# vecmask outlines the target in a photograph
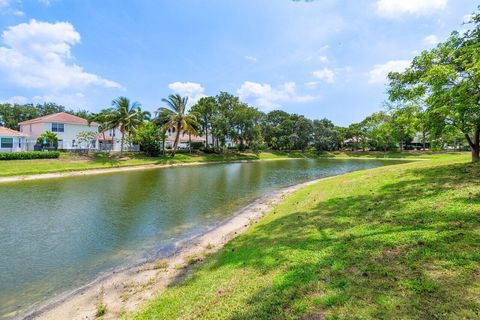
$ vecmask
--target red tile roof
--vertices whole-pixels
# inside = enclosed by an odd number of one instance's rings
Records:
[[[0,126],[0,136],[17,136],[24,137],[28,135],[22,133],[18,131],[3,127]]]
[[[34,123],[57,122],[62,123],[79,124],[84,125],[88,125],[88,121],[85,119],[69,114],[65,112],[62,112],[53,114],[29,120],[19,123],[21,125]],[[99,125],[93,122],[90,125],[97,126]]]

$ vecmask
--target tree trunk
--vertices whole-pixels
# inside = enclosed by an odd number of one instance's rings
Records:
[[[120,155],[122,155],[124,146],[124,133],[122,129],[121,145]]]
[[[163,142],[162,149],[163,156],[165,156],[166,149],[165,148],[166,137],[166,133],[163,135],[162,144]]]
[[[426,149],[426,133],[424,132],[422,132],[422,144],[423,142],[422,150],[425,151]]]
[[[209,149],[208,138],[208,127],[205,127],[205,137],[206,135],[205,148],[208,149]]]
[[[189,133],[189,151],[190,155],[192,152],[192,148],[191,144],[192,142],[191,137],[191,133]]]
[[[180,126],[177,126],[176,138],[175,139],[172,153],[172,157],[174,157],[176,153],[177,149],[180,136]]]
[[[471,138],[470,137],[468,133],[464,134],[470,146],[472,155],[472,162],[479,162],[480,160],[480,127],[477,127],[475,131],[473,139]]]

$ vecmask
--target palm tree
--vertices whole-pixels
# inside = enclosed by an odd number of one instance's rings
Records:
[[[134,133],[143,123],[146,117],[146,113],[141,110],[141,105],[136,102],[131,103],[129,99],[125,97],[120,97],[112,101],[112,105],[114,108],[107,118],[108,127],[113,128],[118,128],[122,134],[121,141],[121,149],[120,154],[122,154],[124,147],[125,135]]]
[[[106,139],[105,133],[107,130],[114,129],[110,127],[109,119],[110,115],[113,111],[112,107],[107,109],[103,109],[98,113],[93,113],[87,118],[89,127],[93,121],[94,122],[99,124],[99,128],[98,129],[100,133],[101,133],[103,137],[103,141],[107,140]],[[112,150],[110,149],[106,151],[110,152]],[[112,148],[113,146],[113,140],[112,142]]]
[[[186,110],[188,99],[187,97],[182,97],[178,94],[171,95],[166,99],[161,100],[166,103],[168,107],[160,107],[157,112],[166,118],[166,122],[161,128],[165,130],[169,128],[175,127],[176,135],[173,147],[172,156],[174,157],[176,153],[178,146],[181,131],[186,132],[190,134],[197,134],[196,127],[197,129],[197,119],[195,114],[190,113],[186,113]]]

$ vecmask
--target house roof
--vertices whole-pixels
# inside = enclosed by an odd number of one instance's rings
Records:
[[[18,123],[21,125],[37,123],[41,123],[56,122],[73,124],[88,125],[88,121],[86,119],[76,116],[70,114],[65,112],[62,112],[58,113],[52,114],[37,118],[25,121]],[[89,124],[93,126],[98,126],[98,124],[93,122]]]
[[[1,127],[0,125],[0,136],[10,136],[23,137],[28,136],[18,131],[14,130],[5,127]]]

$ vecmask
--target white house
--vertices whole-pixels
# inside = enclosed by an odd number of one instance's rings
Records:
[[[190,144],[190,140],[192,142],[200,142],[205,145],[206,137],[204,136],[191,135],[184,131],[181,131],[180,134],[179,138],[178,147],[180,149],[188,149]],[[173,147],[176,137],[176,129],[172,127],[166,131],[165,147],[168,149],[174,148]]]
[[[121,151],[121,141],[123,134],[118,127],[114,129],[109,129],[103,132],[98,133],[97,136],[99,143],[98,149],[104,151],[114,151],[116,152]],[[139,151],[139,146],[130,143],[127,133],[125,135],[123,151]]]
[[[61,112],[26,121],[19,123],[21,133],[28,136],[28,149],[32,150],[38,137],[43,133],[49,131],[57,134],[58,138],[58,149],[65,150],[73,150],[83,147],[78,145],[77,135],[81,132],[92,132],[97,133],[99,125],[96,123],[91,123],[89,124],[87,120],[64,112]],[[94,140],[90,143],[93,149],[98,149],[98,140]]]
[[[20,132],[7,128],[0,126],[0,152],[17,152],[26,150],[27,146],[27,136]]]

